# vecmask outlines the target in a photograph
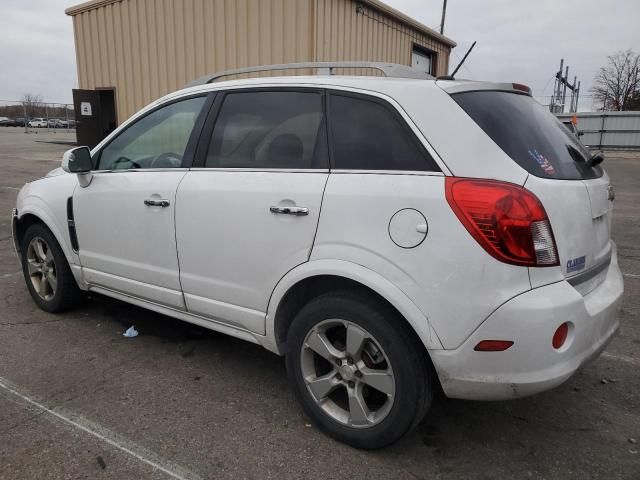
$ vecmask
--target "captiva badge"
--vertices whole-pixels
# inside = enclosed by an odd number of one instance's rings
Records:
[[[570,260],[567,263],[567,273],[570,273],[575,271],[582,270],[585,266],[586,260],[585,256],[581,256]]]

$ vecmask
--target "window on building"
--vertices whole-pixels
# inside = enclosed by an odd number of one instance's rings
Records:
[[[435,75],[434,65],[435,63],[435,53],[421,47],[414,45],[412,51],[412,67],[421,71],[423,71],[431,75]]]
[[[330,125],[332,136],[334,167],[338,169],[428,171],[437,171],[438,168],[433,160],[421,146],[402,118],[388,106],[378,101],[365,98],[332,94],[330,98]]]
[[[321,135],[323,110],[321,93],[315,92],[281,91],[262,91],[233,93],[226,95],[213,131],[205,166],[212,168],[291,169],[328,168],[325,135]]]

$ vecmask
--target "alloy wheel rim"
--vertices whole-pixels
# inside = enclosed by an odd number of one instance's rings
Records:
[[[47,243],[41,237],[34,237],[30,242],[28,246],[26,256],[28,273],[33,287],[38,296],[46,301],[50,301],[55,297],[57,286],[57,271],[52,251]]]
[[[331,319],[320,322],[307,333],[301,351],[301,369],[303,378],[310,395],[319,407],[333,419],[340,423],[353,428],[369,428],[382,422],[390,412],[395,398],[395,378],[389,358],[374,337],[362,327],[350,321],[339,319]]]

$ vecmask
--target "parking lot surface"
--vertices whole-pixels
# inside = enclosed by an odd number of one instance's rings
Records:
[[[620,333],[603,355],[557,389],[531,398],[504,402],[484,403],[439,399],[419,428],[394,446],[375,452],[359,451],[333,441],[310,425],[287,383],[284,360],[256,346],[94,294],[82,306],[66,314],[52,315],[39,310],[29,297],[10,239],[9,215],[20,186],[58,166],[62,153],[75,138],[67,133],[25,133],[21,128],[4,128],[0,130],[0,432],[0,479],[88,478],[93,479],[137,478],[216,479],[308,478],[317,479],[455,479],[459,478],[640,479],[640,154],[608,152],[605,165],[617,190],[613,232],[626,281]],[[132,324],[141,334],[132,340],[121,335]]]

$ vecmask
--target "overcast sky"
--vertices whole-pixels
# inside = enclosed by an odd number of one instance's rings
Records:
[[[580,110],[589,110],[592,102],[587,96],[594,75],[599,67],[606,63],[606,57],[613,52],[630,48],[640,53],[640,0],[448,0],[445,34],[459,43],[450,60],[452,70],[473,41],[477,40],[477,45],[458,76],[475,79],[513,81],[530,85],[538,99],[547,103],[553,87],[552,78],[563,56],[570,67],[570,79],[575,73],[582,81],[583,99]],[[26,92],[40,94],[49,102],[71,102],[71,89],[77,87],[77,78],[71,18],[64,14],[64,8],[82,2],[70,0],[0,0],[0,100],[18,99]],[[430,27],[439,28],[442,0],[386,0],[387,3]]]

